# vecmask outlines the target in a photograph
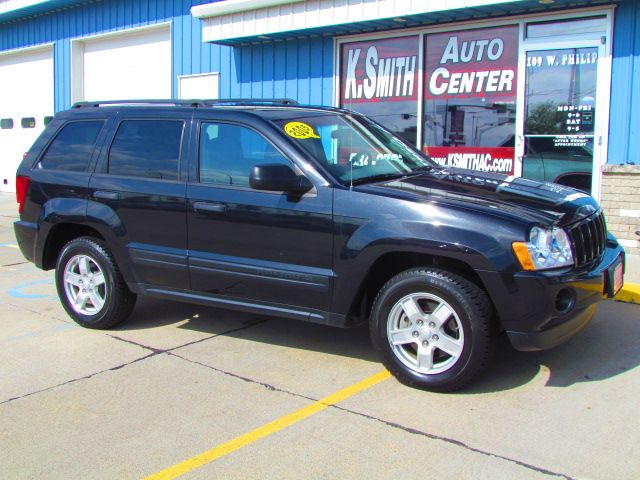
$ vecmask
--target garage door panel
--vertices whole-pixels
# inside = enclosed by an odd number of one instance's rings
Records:
[[[116,35],[89,41],[83,41],[83,72],[84,100],[171,98],[171,50],[170,31],[168,27],[131,34]]]
[[[8,129],[10,122],[2,122],[5,128],[0,128],[0,191],[15,191],[15,173],[24,154],[30,147],[44,128],[44,119],[52,114],[54,107],[54,90],[53,48],[49,47],[14,52],[0,56],[0,119],[12,119],[13,125]]]

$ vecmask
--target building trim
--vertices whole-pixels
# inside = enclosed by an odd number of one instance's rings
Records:
[[[54,42],[48,42],[46,43],[13,49],[8,50],[0,51],[0,58],[8,57],[14,55],[19,55],[46,49],[54,49]]]
[[[293,31],[328,28],[336,26],[393,19],[403,21],[402,17],[455,10],[481,8],[502,4],[530,6],[530,0],[433,0],[428,2],[423,0],[297,0],[226,0],[226,1],[192,7],[191,11],[193,16],[201,19],[203,23],[202,38],[203,42],[221,42],[234,39],[266,36]]]

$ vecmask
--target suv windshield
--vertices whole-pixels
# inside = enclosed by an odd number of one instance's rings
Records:
[[[344,185],[354,184],[407,175],[417,170],[431,169],[435,164],[404,142],[376,124],[361,116],[330,112],[293,110],[288,109],[286,112],[271,110],[265,116],[319,163],[325,167]]]

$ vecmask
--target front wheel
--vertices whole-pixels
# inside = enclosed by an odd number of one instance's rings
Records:
[[[63,248],[56,263],[56,285],[59,297],[64,308],[74,321],[87,328],[100,329],[110,328],[123,321],[129,316],[135,304],[136,297],[128,288],[109,250],[101,240],[89,237],[82,237],[71,240]]]
[[[444,392],[456,390],[464,386],[482,370],[490,358],[494,343],[493,319],[491,305],[484,291],[474,284],[462,277],[444,270],[432,268],[419,268],[405,271],[391,278],[379,292],[373,304],[370,320],[370,328],[372,340],[384,364],[402,383],[427,390]]]

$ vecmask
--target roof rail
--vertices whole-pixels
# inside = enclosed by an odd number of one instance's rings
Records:
[[[285,98],[231,98],[227,99],[214,99],[198,100],[201,102],[214,105],[217,104],[273,104],[292,105],[296,105],[299,103],[293,99]]]
[[[77,102],[72,105],[72,108],[82,108],[106,106],[118,105],[139,106],[151,105],[164,106],[185,106],[189,107],[204,106],[203,101],[195,100],[158,99],[146,99],[142,100],[112,100],[88,102]]]
[[[145,106],[149,105],[156,106],[173,106],[202,107],[218,105],[230,105],[235,104],[242,105],[263,104],[286,105],[298,105],[297,101],[286,98],[273,99],[257,98],[231,98],[229,99],[191,99],[187,100],[175,99],[116,100],[112,100],[88,102],[86,101],[73,103],[72,108],[93,108],[103,106],[115,106],[119,105],[126,106]]]

